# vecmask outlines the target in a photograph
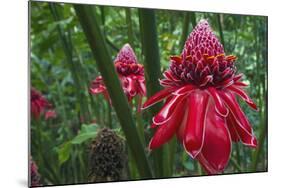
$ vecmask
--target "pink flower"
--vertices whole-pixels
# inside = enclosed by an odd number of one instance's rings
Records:
[[[45,116],[45,120],[52,119],[56,118],[57,116],[57,114],[55,110],[48,110],[47,112],[46,110]]]
[[[45,111],[45,109],[49,108],[51,105],[43,95],[38,91],[34,88],[31,88],[31,112],[33,116],[35,119],[39,119],[40,115]]]
[[[223,171],[229,161],[231,150],[231,141],[236,142],[240,141],[245,145],[252,147],[257,147],[257,141],[252,129],[249,121],[240,106],[236,98],[237,96],[241,98],[252,108],[258,110],[255,104],[244,91],[245,83],[241,82],[242,74],[237,74],[235,63],[236,57],[232,55],[226,56],[223,47],[215,36],[206,20],[202,20],[194,29],[186,41],[184,48],[180,56],[172,56],[170,59],[171,63],[170,68],[163,73],[164,77],[159,83],[165,88],[147,100],[143,107],[145,109],[158,102],[166,99],[164,105],[157,115],[153,117],[152,127],[158,127],[149,145],[149,149],[154,149],[159,147],[168,141],[176,134],[188,155],[195,159],[197,159],[204,168],[210,174],[215,174]]]
[[[136,56],[133,50],[129,44],[125,44],[121,49],[117,55],[116,59],[114,60],[114,64],[120,80],[123,90],[127,97],[129,102],[137,95],[140,95],[141,97],[146,95],[146,91],[144,73],[144,69],[142,65],[137,62]],[[101,76],[99,76],[94,80],[93,80],[91,84],[90,91],[93,94],[98,94],[102,93],[108,101],[109,99],[109,95],[105,85]]]
[[[35,162],[31,159],[30,164],[30,170],[31,174],[30,172],[31,182],[31,186],[38,186],[42,185],[40,183],[40,175],[38,171],[38,168]]]

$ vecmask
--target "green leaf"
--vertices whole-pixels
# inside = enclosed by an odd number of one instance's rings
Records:
[[[94,124],[90,124],[90,125],[83,124],[81,130],[75,138],[74,136],[74,138],[71,142],[71,144],[79,144],[83,143],[88,140],[91,139],[96,138],[94,137],[98,134],[97,133],[98,126]]]
[[[59,163],[60,165],[67,161],[69,159],[71,150],[71,143],[69,142],[67,142],[65,143],[58,148],[58,153]]]

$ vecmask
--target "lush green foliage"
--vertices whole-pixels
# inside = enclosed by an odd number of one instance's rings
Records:
[[[117,114],[107,101],[101,96],[92,96],[88,91],[91,81],[100,74],[98,67],[84,32],[77,17],[74,7],[70,4],[54,4],[39,2],[31,2],[31,28],[30,32],[31,50],[30,54],[31,86],[42,92],[45,97],[51,102],[57,114],[57,118],[46,120],[42,116],[40,120],[31,119],[31,156],[38,165],[43,184],[68,184],[88,182],[89,168],[88,164],[89,144],[101,127],[109,127],[113,129],[126,141],[126,135],[120,125]],[[185,40],[196,22],[203,18],[208,20],[213,29],[224,45],[227,54],[235,54],[238,58],[237,69],[245,75],[245,81],[249,83],[248,93],[258,105],[260,112],[254,112],[241,102],[241,104],[252,124],[260,145],[257,150],[250,149],[238,143],[233,145],[232,156],[228,167],[223,173],[251,172],[267,170],[267,18],[260,16],[252,16],[161,10],[155,10],[155,14],[159,54],[154,54],[156,59],[159,55],[161,72],[169,67],[169,55],[177,55],[181,52]],[[139,25],[145,23],[138,19],[146,14],[135,8],[108,7],[102,6],[92,6],[95,10],[100,27],[112,60],[116,55],[119,49],[127,42],[134,48],[140,64],[145,64],[148,44],[141,40],[147,39],[143,36],[145,32],[143,28],[150,25]],[[146,150],[152,132],[150,128],[151,112],[137,113],[137,98],[131,105],[132,115],[143,146],[155,177],[180,176],[191,176],[203,174],[200,166],[187,155],[174,139],[168,144],[162,152],[163,161],[167,163],[161,173],[157,173],[157,163],[153,160],[155,156]],[[127,148],[129,159],[129,179],[139,179],[143,178],[139,173],[130,148]],[[153,52],[158,53],[154,48]]]

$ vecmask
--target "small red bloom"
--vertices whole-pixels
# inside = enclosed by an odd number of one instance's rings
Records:
[[[142,65],[137,62],[136,56],[133,50],[129,44],[125,44],[122,48],[117,55],[116,59],[114,60],[114,64],[124,91],[127,97],[129,102],[137,95],[144,96],[146,95],[146,91],[144,73],[144,69]],[[105,98],[109,100],[109,95],[105,86],[103,80],[101,76],[99,76],[94,80],[93,80],[91,84],[90,91],[93,94],[98,94],[102,93],[105,97]]]
[[[45,116],[45,120],[52,119],[56,118],[57,116],[57,114],[55,110],[48,110],[47,112],[46,110]]]
[[[30,173],[31,171],[30,175],[31,181],[31,186],[38,186],[42,185],[40,183],[40,175],[38,171],[38,168],[35,162],[31,159],[30,164]]]
[[[246,85],[241,80],[243,74],[236,74],[236,70],[235,63],[236,57],[232,55],[226,56],[223,47],[215,36],[206,20],[201,20],[187,39],[183,50],[180,56],[172,56],[170,60],[171,61],[170,68],[163,73],[164,77],[159,83],[165,88],[146,101],[142,108],[147,108],[162,100],[166,99],[164,105],[158,114],[153,117],[152,127],[158,127],[149,145],[149,149],[154,149],[159,147],[171,139],[176,134],[178,138],[183,145],[185,150],[192,158],[197,159],[208,173],[215,174],[223,171],[227,164],[230,157],[231,149],[231,140],[235,142],[239,141],[248,146],[253,147],[257,147],[257,141],[252,129],[249,121],[237,101],[236,96],[240,97],[253,109],[258,110],[255,104],[248,96],[243,89]]]
[[[51,105],[43,95],[38,91],[34,88],[31,88],[31,112],[33,116],[35,119],[39,119],[40,115],[48,108],[51,106]]]

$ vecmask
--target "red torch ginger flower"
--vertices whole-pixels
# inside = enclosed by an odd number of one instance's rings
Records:
[[[45,120],[53,119],[57,117],[57,114],[55,110],[48,110],[47,112],[46,110],[45,116]]]
[[[187,40],[180,56],[172,56],[170,59],[170,68],[163,73],[164,77],[159,83],[165,88],[147,100],[143,107],[145,109],[158,102],[166,99],[163,107],[153,118],[152,127],[158,127],[149,145],[149,149],[154,149],[159,147],[171,139],[176,134],[179,140],[183,145],[185,150],[192,158],[197,159],[204,168],[210,174],[216,174],[223,171],[227,164],[230,157],[231,149],[231,141],[237,142],[239,141],[248,146],[253,147],[257,147],[257,141],[252,129],[249,121],[240,106],[236,98],[237,96],[241,98],[251,107],[257,111],[256,106],[243,89],[247,84],[241,82],[242,74],[236,74],[236,70],[235,63],[236,57],[232,55],[226,56],[223,47],[215,36],[206,20],[201,20],[190,35]]]
[[[144,73],[144,69],[142,65],[137,62],[136,56],[133,50],[129,44],[125,44],[122,48],[117,55],[116,59],[114,60],[114,64],[123,88],[123,90],[127,97],[129,102],[137,95],[140,95],[141,97],[146,95],[146,91]],[[91,83],[90,92],[93,94],[98,94],[102,93],[105,97],[105,98],[109,100],[109,95],[105,86],[103,80],[101,76],[99,76]]]
[[[40,115],[45,111],[45,109],[51,106],[50,104],[44,96],[38,91],[34,88],[31,88],[31,112],[33,116],[35,119],[39,119]]]
[[[30,172],[31,184],[32,188],[34,186],[38,186],[42,185],[40,183],[40,175],[38,171],[38,168],[35,162],[31,159],[30,164]]]

